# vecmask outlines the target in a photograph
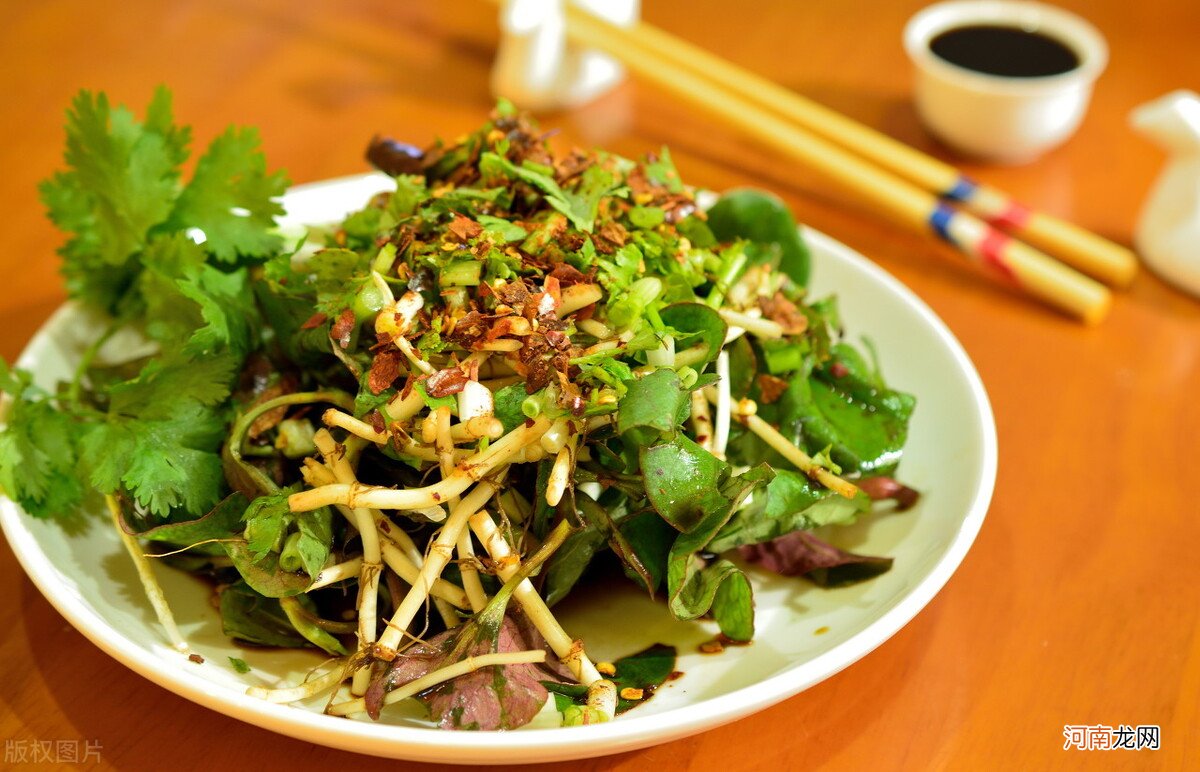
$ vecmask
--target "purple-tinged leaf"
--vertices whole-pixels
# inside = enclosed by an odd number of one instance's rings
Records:
[[[917,503],[920,495],[919,491],[909,487],[890,477],[880,476],[865,478],[856,482],[859,488],[869,496],[873,501],[886,500],[890,499],[895,501],[897,511],[903,511],[909,509]]]
[[[447,682],[420,696],[427,706],[433,720],[445,729],[513,729],[528,723],[541,709],[549,693],[541,682],[570,679],[569,674],[550,653],[545,664],[520,664],[485,667]],[[411,647],[391,662],[383,672],[373,680],[365,696],[368,714],[377,720],[387,693],[454,662],[453,654],[463,631],[455,628]],[[531,624],[521,614],[504,617],[494,648],[489,640],[478,641],[468,652],[468,656],[477,656],[495,651],[499,653],[546,649],[546,643]]]
[[[808,532],[797,531],[764,543],[742,546],[737,549],[743,559],[756,563],[773,572],[786,576],[802,575],[820,586],[833,587],[853,584],[884,573],[890,569],[894,560],[890,558],[861,555],[847,552],[825,542]]]

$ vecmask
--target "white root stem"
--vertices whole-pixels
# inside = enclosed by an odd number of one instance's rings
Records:
[[[121,511],[117,499],[111,495],[106,495],[105,500],[116,531],[130,556],[134,564],[144,591],[154,610],[173,648],[182,653],[189,653],[189,647],[179,630],[161,587],[154,575],[150,561],[144,554],[136,539],[125,531],[121,524]]]
[[[378,431],[371,425],[344,412],[334,408],[330,408],[323,413],[322,420],[327,426],[341,428],[348,432],[369,442],[380,444],[386,444],[389,440],[389,435],[385,432]]]
[[[290,495],[288,502],[292,511],[310,511],[324,506],[342,504],[353,507],[408,510],[437,505],[459,494],[500,466],[508,464],[521,448],[538,440],[551,424],[544,416],[521,425],[482,451],[459,462],[453,474],[434,484],[417,489],[396,489],[358,484],[335,483]]]
[[[423,557],[407,533],[391,524],[379,510],[371,510],[379,535],[381,548],[385,565],[410,586],[418,579]],[[436,601],[447,603],[452,607],[467,609],[471,607],[463,589],[444,579],[439,578],[432,584],[431,593]],[[307,484],[331,484],[335,479],[329,469],[315,462],[301,469]],[[340,505],[336,507],[353,527],[355,523],[353,512],[348,506]],[[451,619],[457,620],[457,615],[451,615]]]
[[[280,704],[293,702],[319,695],[334,688],[342,682],[346,660],[342,659],[337,661],[331,671],[319,677],[307,681],[295,687],[269,689],[261,687],[251,687],[246,690],[247,695],[260,698],[270,702]]]
[[[569,484],[572,467],[572,456],[573,440],[558,451],[555,461],[548,478],[545,496],[547,504],[552,507],[556,507],[561,500]]]
[[[532,664],[545,662],[545,650],[522,651],[486,654],[467,658],[429,673],[390,692],[384,698],[384,704],[389,705],[416,695],[442,683],[485,667],[518,664]],[[346,716],[366,712],[365,700],[357,699],[333,705],[328,712],[336,716]]]
[[[615,683],[607,679],[601,679],[588,685],[587,700],[588,707],[603,713],[607,719],[613,718],[616,714],[618,691]]]
[[[730,416],[732,408],[729,355],[727,351],[721,351],[716,360],[716,373],[719,378],[715,387],[708,387],[715,396],[716,411],[712,452],[718,458],[724,460],[730,432]]]
[[[540,632],[556,655],[571,671],[575,678],[584,685],[590,685],[602,678],[584,650],[582,642],[572,639],[561,626],[535,588],[530,580],[526,579],[519,584],[513,595],[529,619]],[[482,511],[470,517],[470,525],[496,565],[499,577],[506,582],[521,569],[520,557],[514,553],[490,516]]]
[[[474,553],[468,530],[464,528],[457,537],[456,545],[462,582],[473,612],[478,613],[487,605],[487,596],[483,588],[475,562]],[[443,477],[449,476],[453,469],[453,444],[450,425],[450,409],[444,406],[437,409],[435,413],[435,443],[439,458],[439,462]],[[459,501],[456,496],[449,503],[452,509]]]
[[[564,447],[575,432],[572,423],[565,418],[557,418],[547,431],[540,439],[540,444],[547,454],[556,454]]]
[[[784,331],[782,325],[771,320],[724,308],[720,308],[717,313],[730,325],[743,328],[750,333],[761,339],[777,339],[783,337]]]
[[[357,507],[352,510],[353,521],[359,533],[363,550],[359,584],[359,595],[357,603],[359,647],[364,650],[370,647],[377,638],[378,612],[378,591],[383,562],[378,530],[374,519],[367,508]],[[357,484],[357,478],[346,457],[346,448],[338,444],[326,429],[320,429],[314,436],[314,442],[338,482],[349,484]],[[362,667],[353,674],[352,693],[359,695],[364,694],[370,682],[370,670]]]
[[[415,367],[425,374],[430,375],[436,372],[436,368],[426,360],[414,349],[409,341],[401,335],[397,337],[393,341],[396,345],[409,361]]]
[[[405,396],[402,391],[396,394],[388,403],[384,410],[388,419],[393,422],[404,423],[419,413],[425,406],[424,401],[416,388],[411,388]]]
[[[431,544],[419,577],[396,610],[376,645],[375,652],[380,658],[390,661],[395,655],[405,631],[424,603],[433,582],[439,577],[452,556],[460,534],[466,526],[468,519],[483,506],[499,488],[499,483],[488,480],[480,481],[452,510],[438,535]]]
[[[359,576],[362,564],[362,558],[354,558],[322,569],[314,579],[313,583],[307,588],[306,592],[323,588],[342,581]]]
[[[739,415],[737,419],[808,476],[815,479],[827,488],[848,499],[854,498],[859,490],[855,485],[841,478],[817,463],[806,453],[798,448],[771,425],[756,415]]]
[[[492,416],[477,416],[453,425],[449,430],[449,435],[452,443],[474,442],[482,438],[497,439],[503,435],[503,425],[500,420]]]
[[[697,390],[691,393],[691,411],[690,422],[697,444],[711,453],[714,449],[714,428],[707,400],[701,391]]]
[[[788,439],[766,421],[756,415],[757,405],[752,399],[742,399],[729,410],[738,420],[805,474],[845,498],[852,499],[859,493],[858,487],[817,463],[814,459]],[[711,401],[719,400],[719,395],[706,388],[706,396]]]
[[[443,579],[439,578],[434,582],[430,592],[434,605],[447,629],[457,627],[462,621],[454,608],[467,609],[471,607],[463,589]],[[411,586],[416,580],[420,569],[424,562],[424,556],[407,532],[400,528],[380,528],[385,537],[392,539],[412,567],[412,580],[405,579]],[[453,596],[446,594],[446,587],[453,592]],[[385,561],[387,558],[387,546],[385,542]],[[380,512],[379,517],[386,520]]]

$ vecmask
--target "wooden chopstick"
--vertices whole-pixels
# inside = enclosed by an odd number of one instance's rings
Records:
[[[955,210],[933,194],[817,136],[744,98],[738,92],[717,86],[707,77],[662,56],[656,47],[632,41],[627,31],[573,8],[568,2],[567,33],[574,43],[603,51],[623,61],[633,72],[753,136],[763,144],[821,174],[870,203],[883,214],[914,231],[925,233],[932,230],[965,254],[990,269],[992,274],[1009,282],[1046,303],[1091,325],[1102,320],[1110,307],[1111,295],[1103,285],[1000,231],[966,212]]]
[[[843,146],[942,197],[955,200],[995,226],[1014,233],[1086,273],[1109,284],[1123,288],[1131,282],[1138,268],[1137,258],[1131,250],[1073,224],[1019,204],[998,189],[975,182],[950,165],[890,137],[649,24],[641,21],[621,30],[629,45],[649,50],[780,115],[821,136]],[[568,3],[568,19],[571,24],[581,17],[605,23]]]

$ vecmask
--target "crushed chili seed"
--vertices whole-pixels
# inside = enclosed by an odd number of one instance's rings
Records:
[[[432,398],[441,398],[462,392],[469,379],[460,367],[450,367],[436,372],[429,376],[425,382],[426,391]]]
[[[777,401],[783,393],[787,390],[789,385],[786,380],[765,373],[758,375],[757,380],[761,397],[759,401],[763,404],[771,404]]]
[[[342,310],[338,318],[331,327],[330,336],[343,350],[348,348],[356,326],[357,321],[353,309],[347,308]]]
[[[368,377],[368,386],[372,394],[377,395],[391,387],[401,374],[401,365],[403,361],[403,354],[397,349],[393,347],[381,351],[373,358]]]
[[[326,322],[328,318],[327,314],[320,312],[315,313],[301,325],[301,329],[305,330],[314,329],[320,326]]]
[[[481,234],[484,228],[477,222],[461,214],[456,214],[453,221],[447,227],[448,232],[460,242],[465,243]]]
[[[808,327],[808,319],[796,304],[784,297],[782,293],[776,292],[772,298],[760,298],[758,302],[764,317],[776,322],[782,326],[784,333],[791,335],[804,333]]]

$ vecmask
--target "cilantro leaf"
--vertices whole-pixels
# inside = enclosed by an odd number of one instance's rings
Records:
[[[197,228],[205,234],[205,246],[219,262],[233,263],[241,256],[260,258],[268,256],[281,246],[281,238],[273,232],[274,217],[284,212],[277,200],[287,188],[288,180],[282,172],[267,173],[265,157],[259,149],[260,140],[257,130],[231,127],[213,142],[199,159],[192,180],[181,192],[168,221],[168,228],[175,229]]]
[[[136,378],[110,387],[110,413],[118,415],[149,419],[165,419],[190,405],[213,406],[222,402],[229,396],[236,373],[237,359],[229,354],[194,360],[183,357],[166,357],[153,360],[146,364]]]
[[[44,393],[32,386],[29,374],[21,371],[11,371],[0,359],[0,387],[14,398],[7,419],[7,425],[0,435],[0,487],[29,513],[37,517],[66,516],[72,514],[83,500],[84,492],[77,471],[77,461],[73,441],[75,426],[69,415],[56,410]]]
[[[225,482],[220,458],[216,451],[223,436],[226,422],[214,411],[193,403],[178,408],[168,417],[153,419],[114,417],[89,429],[81,441],[80,454],[85,467],[91,470],[90,481],[100,493],[111,494],[123,486],[153,515],[164,516],[180,506],[194,515],[206,512],[220,500]]]
[[[493,152],[486,152],[480,156],[479,169],[486,179],[503,176],[522,181],[541,191],[549,205],[566,216],[575,227],[584,232],[591,232],[594,226],[600,200],[605,197],[624,195],[628,189],[618,183],[617,175],[598,165],[590,166],[582,175],[576,190],[568,191],[559,186],[551,175],[525,165],[519,167],[507,159]]]
[[[106,95],[80,91],[67,114],[67,145],[65,158],[70,170],[55,174],[38,188],[51,220],[71,237],[59,251],[64,260],[63,269],[72,296],[113,311],[136,271],[129,258],[144,246],[148,231],[167,217],[178,194],[179,166],[186,157],[191,130],[172,126],[170,93],[160,87],[147,110],[146,122],[140,125],[125,107],[111,108]]]

